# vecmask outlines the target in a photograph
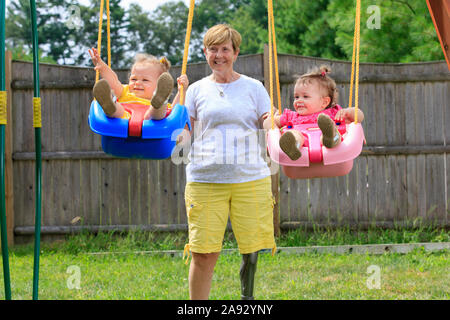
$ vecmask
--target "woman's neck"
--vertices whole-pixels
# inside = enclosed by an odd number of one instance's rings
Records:
[[[237,73],[233,71],[230,72],[232,73],[223,73],[213,72],[212,76],[211,74],[211,79],[216,82],[219,83],[228,83],[233,82],[233,81],[238,79],[240,75]]]

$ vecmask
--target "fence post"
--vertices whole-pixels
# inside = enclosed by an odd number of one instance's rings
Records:
[[[274,232],[275,236],[280,236],[280,223],[279,200],[279,171],[271,176],[272,184],[272,193],[275,203],[273,209],[273,216]],[[269,79],[270,75],[269,70],[269,48],[267,44],[264,45],[263,63],[263,67],[264,83],[266,90],[270,93],[270,88]],[[276,90],[274,90],[274,107],[278,108],[276,96]],[[269,156],[269,161],[271,161],[270,158]]]
[[[8,245],[14,245],[14,210],[13,165],[13,161],[12,156],[13,152],[12,121],[12,92],[11,88],[12,76],[12,53],[8,49],[5,54],[5,89],[7,92],[7,124],[5,127],[5,197],[6,215],[7,227]]]

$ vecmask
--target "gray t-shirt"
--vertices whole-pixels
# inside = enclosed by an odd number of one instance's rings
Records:
[[[186,95],[185,104],[189,111],[190,116],[195,119],[194,126],[194,140],[188,157],[189,162],[186,168],[187,182],[231,183],[237,183],[251,181],[264,178],[270,175],[270,171],[263,157],[266,149],[264,142],[264,130],[259,130],[258,121],[263,114],[270,111],[270,99],[263,85],[258,80],[242,75],[238,79],[230,83],[220,84],[213,81],[210,77],[206,77],[189,86]]]

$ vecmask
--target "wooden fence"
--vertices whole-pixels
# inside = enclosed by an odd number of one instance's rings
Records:
[[[278,201],[279,221],[282,229],[316,225],[333,226],[343,225],[364,228],[372,224],[385,227],[402,226],[419,220],[423,223],[448,227],[449,171],[450,165],[448,153],[450,148],[446,143],[450,138],[450,108],[450,75],[444,62],[408,64],[360,64],[360,106],[365,114],[364,128],[367,142],[351,173],[347,177],[304,180],[289,180],[281,173],[274,177],[274,193]],[[100,138],[88,128],[88,114],[95,75],[92,68],[49,65],[41,64],[40,77],[42,104],[42,196],[42,235],[61,234],[87,228],[94,231],[116,229],[169,230],[187,230],[184,202],[185,165],[175,165],[169,160],[154,161],[112,158],[102,152]],[[8,110],[10,117],[7,140],[12,146],[5,161],[12,164],[8,174],[12,177],[7,185],[8,225],[10,241],[28,238],[34,231],[34,131],[32,127],[32,64],[12,60],[8,77],[10,86]],[[329,64],[338,85],[341,105],[347,106],[351,64],[346,62],[288,55],[279,55],[282,107],[291,107],[295,75],[305,73],[312,65]],[[264,54],[241,56],[236,63],[237,71],[264,82],[268,68]],[[206,62],[188,65],[188,73],[191,83],[209,74],[210,70]],[[127,70],[119,70],[119,77],[123,82],[127,81]],[[175,66],[171,71],[174,77],[179,76],[180,68]]]

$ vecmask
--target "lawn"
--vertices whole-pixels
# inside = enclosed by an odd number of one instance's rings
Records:
[[[450,299],[450,254],[449,250],[432,253],[417,249],[407,254],[360,255],[354,254],[306,254],[296,255],[280,253],[272,257],[269,253],[262,253],[259,258],[255,292],[256,299],[294,300],[331,299]],[[153,241],[150,248],[148,238],[134,235],[122,237],[107,235],[83,235],[72,237],[67,241],[42,245],[39,295],[40,299],[78,300],[115,299],[188,299],[188,267],[180,257],[135,252],[140,249],[177,249],[183,246],[184,237],[171,236]],[[31,299],[32,285],[33,255],[32,245],[11,247],[10,264],[13,299]],[[235,253],[220,256],[215,272],[210,298],[219,300],[226,299],[240,299],[239,278],[240,256]],[[447,240],[448,232],[432,234],[428,232],[431,241]],[[295,243],[294,238],[303,239],[307,237],[287,235],[278,244]],[[362,243],[361,237],[341,236],[342,241]],[[233,247],[233,240],[227,240],[224,246]],[[332,245],[331,241],[325,241],[319,245]],[[400,238],[390,235],[389,241]],[[1,289],[0,299],[4,299],[4,293]],[[330,238],[340,238],[329,234]],[[379,272],[372,273],[372,268]]]

